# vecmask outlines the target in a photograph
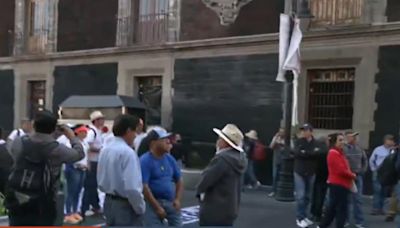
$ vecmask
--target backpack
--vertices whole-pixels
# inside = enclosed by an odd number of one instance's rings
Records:
[[[383,186],[392,186],[397,184],[398,182],[399,176],[396,169],[396,163],[398,154],[398,150],[394,150],[386,157],[380,166],[377,171],[378,176],[378,180],[381,184]]]
[[[0,147],[0,193],[4,194],[5,187],[8,181],[9,174],[10,174],[13,163],[13,160],[6,147],[4,144],[1,144]]]
[[[55,182],[52,177],[51,168],[48,157],[48,154],[58,146],[58,143],[40,144],[32,142],[28,136],[21,137],[22,149],[21,154],[17,159],[9,177],[6,189],[5,207],[9,210],[16,210],[20,209],[22,211],[26,208],[31,208],[40,205],[50,203],[54,198],[54,184]]]
[[[262,161],[266,159],[266,148],[261,142],[257,141],[255,143],[253,156],[253,160],[258,161]]]

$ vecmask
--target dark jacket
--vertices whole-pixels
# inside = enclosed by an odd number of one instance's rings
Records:
[[[247,161],[244,154],[232,149],[225,149],[217,153],[203,173],[200,181],[197,187],[197,195],[200,199],[200,212],[199,217],[201,226],[216,226],[223,225],[227,226],[232,225],[238,215],[241,190],[241,178],[247,166]],[[199,197],[203,194],[205,198]]]
[[[295,172],[300,175],[305,176],[311,176],[315,174],[316,172],[317,167],[318,157],[322,152],[320,146],[317,141],[313,138],[311,141],[306,141],[308,140],[304,138],[300,138],[297,142],[295,147],[294,154],[295,159],[294,166],[294,172]]]
[[[1,146],[0,144],[0,192],[3,192],[4,194],[4,189],[8,179],[8,177],[11,171],[11,169],[13,165],[13,160],[7,149],[6,144],[2,144]]]
[[[55,197],[60,185],[60,177],[62,164],[71,163],[78,161],[85,157],[85,153],[82,145],[78,138],[75,138],[70,141],[72,148],[69,148],[64,145],[60,144],[49,134],[34,133],[31,135],[29,137],[33,143],[45,145],[50,144],[55,144],[56,146],[47,156],[50,166],[52,176],[54,183],[52,191]],[[22,138],[18,138],[13,141],[11,153],[15,165],[17,162],[20,159],[24,149],[23,147]],[[56,199],[54,198],[53,206],[55,207]]]
[[[246,154],[248,159],[252,159],[254,155],[254,153],[256,141],[251,139],[247,137],[245,137],[243,141],[243,148]]]

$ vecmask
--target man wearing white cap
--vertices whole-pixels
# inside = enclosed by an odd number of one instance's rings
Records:
[[[89,145],[88,156],[89,163],[85,181],[84,192],[81,209],[82,217],[85,218],[85,212],[88,211],[91,205],[93,213],[100,213],[100,207],[99,203],[97,179],[96,180],[97,173],[97,169],[99,157],[99,153],[103,146],[102,128],[104,127],[105,120],[105,116],[99,111],[95,111],[90,114],[90,120],[92,124],[89,126],[89,130],[85,139],[87,144]]]
[[[197,187],[197,196],[200,200],[200,212],[199,217],[201,226],[232,226],[238,215],[241,190],[241,178],[245,171],[247,165],[246,156],[242,148],[243,134],[234,124],[228,124],[221,130],[217,129],[213,129],[215,133],[219,136],[216,147],[217,151],[215,156],[203,173],[200,181]]]

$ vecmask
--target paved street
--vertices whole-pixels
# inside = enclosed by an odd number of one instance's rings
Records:
[[[295,228],[295,203],[293,202],[289,203],[279,202],[273,199],[267,197],[267,193],[264,191],[248,191],[243,194],[241,208],[239,217],[235,225],[237,227],[260,227],[283,228]],[[368,215],[371,207],[370,204],[371,200],[366,198],[365,201],[364,212],[367,216],[366,221],[367,227],[374,228],[392,228],[396,227],[395,223],[388,223],[383,221],[385,217],[375,217]],[[184,195],[183,206],[185,208],[198,205],[195,197],[195,193],[192,191],[186,191]],[[103,220],[90,218],[84,225],[102,224]],[[197,227],[199,223],[195,222],[195,223],[186,224],[185,227]]]
[[[295,223],[295,203],[293,202],[289,203],[279,202],[266,196],[267,195],[265,191],[248,191],[242,195],[242,203],[239,217],[234,227],[260,227],[283,228],[296,228]],[[189,213],[193,210],[193,206],[197,206],[197,201],[195,198],[195,193],[192,191],[186,191],[184,195],[183,205],[182,206],[187,209],[184,218],[185,227],[197,227],[198,223],[193,221],[194,216]],[[371,200],[366,198],[365,202],[364,211],[367,215],[366,219],[367,221],[367,227],[372,228],[392,228],[396,227],[396,223],[388,223],[383,221],[385,217],[375,217],[368,215],[371,207],[370,205]],[[86,222],[81,225],[103,225],[105,221],[98,217],[88,217]],[[4,226],[9,224],[0,221],[0,225]]]

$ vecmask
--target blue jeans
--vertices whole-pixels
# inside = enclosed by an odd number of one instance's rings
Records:
[[[385,193],[384,189],[380,183],[378,179],[378,175],[376,170],[374,173],[373,171],[373,186],[374,190],[373,197],[373,210],[376,211],[383,211],[385,198]]]
[[[159,218],[154,209],[149,203],[146,203],[145,222],[145,226],[167,226],[178,227],[182,226],[181,216],[181,212],[176,210],[173,206],[173,202],[166,200],[158,200],[159,204],[163,207],[167,215],[166,219],[168,224],[164,224],[162,220]]]
[[[244,181],[245,185],[255,185],[257,183],[257,179],[255,175],[254,168],[254,161],[250,159],[248,159],[248,162],[247,169],[246,169]]]
[[[351,216],[351,209],[352,207],[355,224],[364,224],[364,217],[362,209],[362,200],[363,180],[363,176],[359,175],[358,174],[356,180],[355,178],[355,183],[357,187],[358,191],[357,193],[350,193],[349,207],[348,212],[348,220],[350,220]]]
[[[65,176],[67,183],[67,189],[66,206],[66,210],[67,214],[76,213],[78,212],[79,195],[83,187],[85,176],[85,171],[79,169],[73,168],[65,170]]]
[[[296,194],[297,210],[297,214],[296,216],[298,220],[302,220],[308,217],[308,210],[310,203],[310,202],[312,195],[313,188],[315,180],[315,175],[309,176],[304,176],[300,175],[295,172],[294,174],[295,190]]]
[[[279,175],[281,168],[281,164],[278,162],[274,160],[273,163],[273,192],[276,192],[277,190],[277,186],[279,179]]]

